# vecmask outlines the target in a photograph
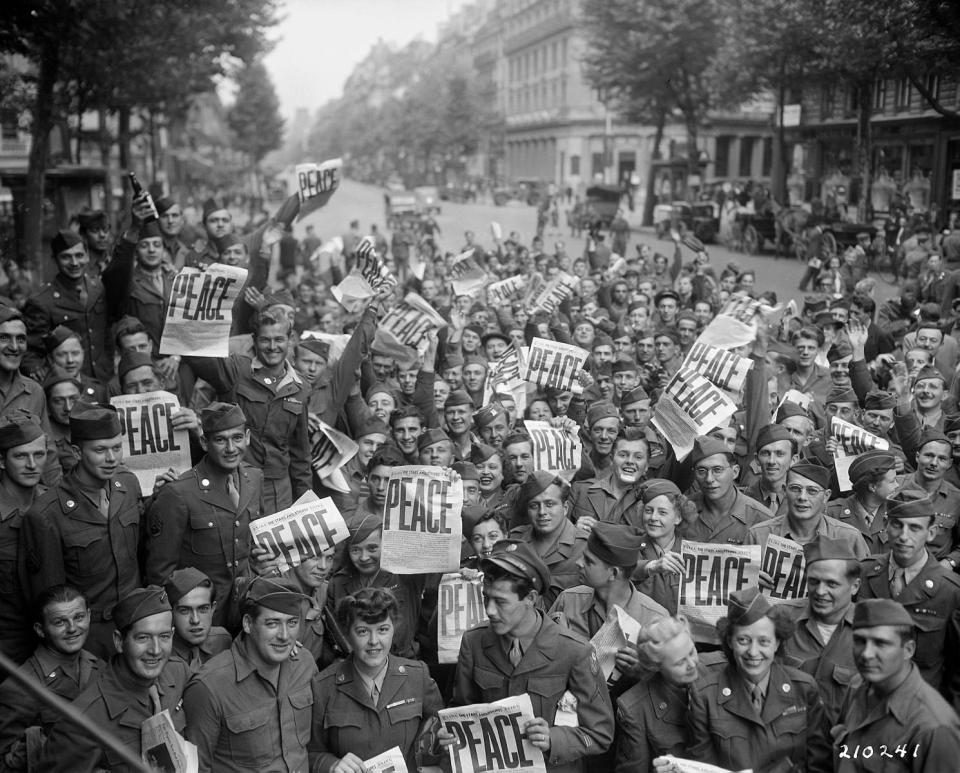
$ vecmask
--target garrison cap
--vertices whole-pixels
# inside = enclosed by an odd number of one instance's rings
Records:
[[[60,229],[51,241],[51,251],[54,258],[63,252],[79,244],[83,244],[83,241],[79,234],[67,229]]]
[[[236,403],[213,402],[201,411],[200,419],[203,432],[208,434],[246,425],[246,419],[242,409]]]
[[[149,585],[144,588],[138,588],[130,592],[114,606],[112,613],[113,622],[117,630],[122,631],[142,619],[166,612],[173,612],[166,592],[162,587],[155,585]]]
[[[474,443],[471,447],[469,461],[475,464],[480,464],[497,454],[497,449],[492,446],[482,443]]]
[[[680,495],[681,491],[671,480],[659,478],[653,478],[640,485],[640,492],[642,501],[646,504],[660,496],[664,496],[675,497]]]
[[[951,446],[951,442],[944,433],[934,427],[925,426],[922,431],[916,446],[918,451],[927,444],[933,442],[940,442]]]
[[[853,350],[849,342],[844,339],[840,339],[831,345],[826,355],[828,362],[832,363],[839,360],[853,355]]]
[[[734,456],[727,445],[722,440],[709,436],[697,436],[694,441],[694,446],[691,455],[691,463],[695,464],[705,458],[718,454],[723,454],[731,458]]]
[[[417,441],[417,445],[418,451],[422,451],[430,446],[443,441],[450,441],[449,436],[442,430],[438,428],[428,428],[419,435]]]
[[[218,254],[218,255],[222,255],[230,248],[237,245],[242,245],[245,243],[235,234],[229,233],[220,237],[216,237],[213,241]],[[204,220],[206,220],[206,215],[204,215]]]
[[[634,567],[638,562],[643,539],[634,532],[632,528],[622,525],[602,521],[598,521],[591,530],[587,542],[586,548],[597,558],[607,564],[619,567]]]
[[[865,410],[875,410],[892,409],[896,407],[897,403],[896,397],[888,392],[880,390],[871,390],[865,396],[863,405]]]
[[[639,369],[637,363],[631,359],[627,358],[618,358],[612,363],[611,368],[612,373],[631,371],[637,372]]]
[[[630,404],[651,399],[642,386],[638,386],[625,394],[621,399],[621,407],[623,408]]]
[[[613,339],[605,333],[598,333],[593,340],[591,348],[595,348],[598,346],[608,346],[613,348]]]
[[[606,402],[601,402],[592,404],[587,412],[587,425],[592,426],[597,422],[603,419],[612,418],[621,419],[619,411],[610,403]]]
[[[837,403],[851,403],[855,405],[859,405],[859,400],[853,389],[849,387],[844,388],[840,387],[833,387],[827,395],[825,401],[826,404]]]
[[[466,391],[461,389],[452,391],[446,399],[444,405],[444,409],[462,405],[473,406],[473,402],[470,396]]]
[[[369,513],[359,518],[352,519],[347,523],[349,533],[348,544],[354,544],[361,543],[376,531],[382,529],[383,525],[383,516]]]
[[[948,434],[960,430],[960,414],[952,414],[944,417],[944,433]]]
[[[307,598],[292,580],[285,578],[277,578],[257,577],[250,582],[245,595],[245,603],[250,604],[255,604],[280,613],[290,615],[296,615],[300,614],[302,602]]]
[[[787,400],[779,407],[776,418],[778,424],[788,418],[797,416],[807,418],[809,418],[809,414],[800,405],[789,400]]]
[[[766,596],[762,595],[756,585],[737,591],[730,592],[728,599],[728,609],[726,619],[730,625],[743,627],[751,625],[767,615],[772,607]]]
[[[470,331],[476,335],[482,340],[482,339],[486,332],[484,328],[477,324],[470,324],[466,326],[463,330]],[[485,311],[485,309],[481,307],[478,311]],[[471,310],[470,314],[474,314],[474,310]]]
[[[199,586],[213,588],[212,582],[208,576],[198,569],[192,566],[179,569],[172,572],[164,584],[165,589],[171,605],[175,605],[179,600]]]
[[[76,338],[79,342],[80,338],[78,333],[63,325],[58,325],[42,337],[45,350],[49,354],[56,350],[61,345],[71,338]]]
[[[31,442],[43,436],[43,432],[40,426],[32,420],[24,416],[24,417],[11,418],[4,420],[0,427],[0,453],[4,453],[11,449]]]
[[[486,369],[488,368],[488,362],[484,356],[477,354],[467,354],[464,358],[464,367],[467,367],[471,365],[478,365]]]
[[[504,407],[498,402],[491,402],[474,413],[474,421],[477,427],[480,428],[490,425],[499,417],[506,417],[507,413]]]
[[[944,376],[937,367],[930,365],[926,365],[920,369],[913,382],[915,384],[921,380],[932,379],[939,379],[946,384],[946,380]]]
[[[520,493],[518,499],[518,504],[525,508],[532,499],[542,493],[551,485],[557,485],[562,491],[566,485],[563,479],[554,474],[540,470],[529,473],[527,478],[521,486]]]
[[[375,434],[380,434],[389,437],[390,432],[389,428],[385,422],[374,414],[363,418],[358,423],[355,433],[357,439]]]
[[[827,537],[823,534],[818,534],[814,539],[803,546],[803,550],[807,566],[818,561],[827,560],[835,560],[858,561],[852,549],[849,541]]]
[[[395,390],[383,382],[377,382],[368,389],[364,397],[367,402],[376,394],[385,394],[392,397],[396,405],[400,405],[400,401],[398,398]]]
[[[329,360],[330,350],[330,344],[326,341],[314,338],[307,338],[301,340],[298,344],[299,347],[321,357],[325,360]]]
[[[155,220],[151,220],[141,224],[138,233],[137,239],[138,241],[149,238],[162,238],[162,233],[159,226],[159,222]]]
[[[857,602],[854,608],[853,623],[853,629],[867,628],[881,626],[907,626],[914,627],[914,620],[903,605],[891,599],[875,598]]]
[[[681,342],[679,331],[674,327],[663,327],[656,330],[654,334],[654,339],[663,337],[667,337],[675,344],[679,345]]]
[[[208,217],[213,213],[218,211],[227,209],[226,205],[224,202],[213,197],[210,197],[204,202],[202,210],[202,221],[205,223]]]
[[[549,587],[551,578],[550,571],[530,544],[523,541],[509,539],[496,542],[490,555],[480,560],[479,565],[482,571],[485,567],[496,566],[515,576],[525,579],[541,594]]]
[[[111,406],[94,406],[83,404],[78,404],[70,416],[70,428],[71,440],[75,443],[79,441],[115,438],[122,433],[120,422],[116,409]]]
[[[793,473],[801,476],[817,484],[825,489],[829,488],[831,473],[829,469],[821,465],[807,462],[799,462],[789,467],[788,474]]]
[[[82,384],[78,378],[70,374],[61,367],[53,366],[48,373],[45,378],[42,385],[45,392],[49,395],[49,390],[56,385],[68,381],[76,385],[77,388],[82,391]]]
[[[761,428],[757,436],[756,447],[758,451],[765,446],[775,442],[792,440],[791,436],[788,430],[780,425],[776,424],[767,424]]]
[[[871,450],[857,456],[850,465],[848,472],[851,482],[856,483],[867,474],[873,471],[884,472],[896,468],[896,456],[889,451]]]
[[[173,207],[177,206],[177,202],[170,197],[165,196],[158,198],[154,201],[155,207],[159,216],[163,215]]]
[[[149,352],[129,351],[122,355],[118,364],[117,373],[119,381],[122,383],[124,376],[129,372],[137,368],[148,366],[153,366],[153,360],[152,356]]]
[[[21,311],[14,306],[0,305],[0,325],[10,321],[23,321],[23,316]]]
[[[904,519],[925,517],[929,518],[935,514],[932,496],[910,496],[910,492],[901,491],[893,498],[888,499],[887,519]]]
[[[469,461],[458,461],[452,464],[452,469],[459,474],[462,480],[479,481],[479,473],[475,464]]]

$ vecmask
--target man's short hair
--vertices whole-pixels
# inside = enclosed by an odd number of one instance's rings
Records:
[[[391,429],[395,429],[395,423],[401,420],[409,418],[415,418],[419,420],[421,425],[425,425],[425,420],[422,412],[416,405],[402,405],[391,412],[389,419],[389,424]]]

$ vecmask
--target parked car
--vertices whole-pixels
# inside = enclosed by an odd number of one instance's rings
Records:
[[[426,214],[441,214],[440,195],[436,186],[420,186],[414,189],[414,193],[416,194],[420,204],[420,210]]]

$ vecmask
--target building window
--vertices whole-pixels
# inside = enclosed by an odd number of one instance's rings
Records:
[[[822,94],[822,115],[824,119],[829,119],[833,117],[835,111],[836,99],[836,87],[832,84],[824,86]]]
[[[873,107],[875,111],[881,112],[884,110],[886,98],[886,80],[880,79],[875,82],[874,86],[873,103]]]
[[[752,137],[742,137],[740,144],[739,169],[738,173],[741,178],[750,178],[752,175],[752,158],[754,145],[756,138]]]
[[[574,176],[579,176],[580,172],[580,155],[570,155],[570,174]]]
[[[925,86],[932,98],[939,101],[940,97],[940,82],[939,75],[934,73],[928,73],[925,79]]]
[[[715,164],[715,174],[719,177],[726,177],[730,175],[729,163],[730,159],[730,151],[731,137],[726,135],[716,137]]]
[[[0,110],[0,136],[4,140],[19,140],[18,117],[16,110],[8,109]]]
[[[761,176],[767,177],[771,176],[772,164],[773,139],[768,137],[763,139]]]
[[[895,101],[895,107],[898,111],[909,109],[911,100],[912,86],[908,78],[902,78],[897,80],[896,84]]]
[[[603,152],[593,152],[591,158],[591,173],[593,177],[604,174],[604,156]]]

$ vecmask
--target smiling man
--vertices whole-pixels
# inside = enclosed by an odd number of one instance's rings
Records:
[[[193,673],[199,671],[202,664],[230,647],[233,638],[225,628],[213,625],[213,617],[217,607],[216,590],[211,580],[197,568],[187,567],[173,572],[164,584],[173,612],[174,636],[171,655],[185,662]]]
[[[786,479],[790,465],[797,461],[797,445],[787,429],[772,423],[761,428],[756,441],[756,462],[759,469],[759,477],[744,493],[763,504],[773,515],[783,515],[786,511]]]
[[[641,526],[642,505],[638,486],[646,477],[649,452],[647,441],[637,429],[620,430],[613,443],[612,452],[612,465],[609,471],[590,480],[574,483],[571,495],[574,522],[581,528],[590,530],[599,520],[635,526]]]
[[[583,466],[591,465],[595,475],[600,475],[610,470],[612,463],[612,453],[614,441],[620,430],[622,422],[619,412],[614,406],[606,402],[592,404],[586,413],[587,434],[589,441],[589,452],[583,462]]]
[[[921,425],[934,427],[942,431],[944,420],[943,404],[946,397],[946,383],[944,377],[937,368],[930,364],[921,368],[914,379],[912,387],[913,401],[913,406]]]
[[[473,424],[473,402],[467,392],[462,390],[454,390],[446,399],[443,413],[449,435],[454,447],[454,455],[458,458],[468,458],[472,441],[471,431]]]

